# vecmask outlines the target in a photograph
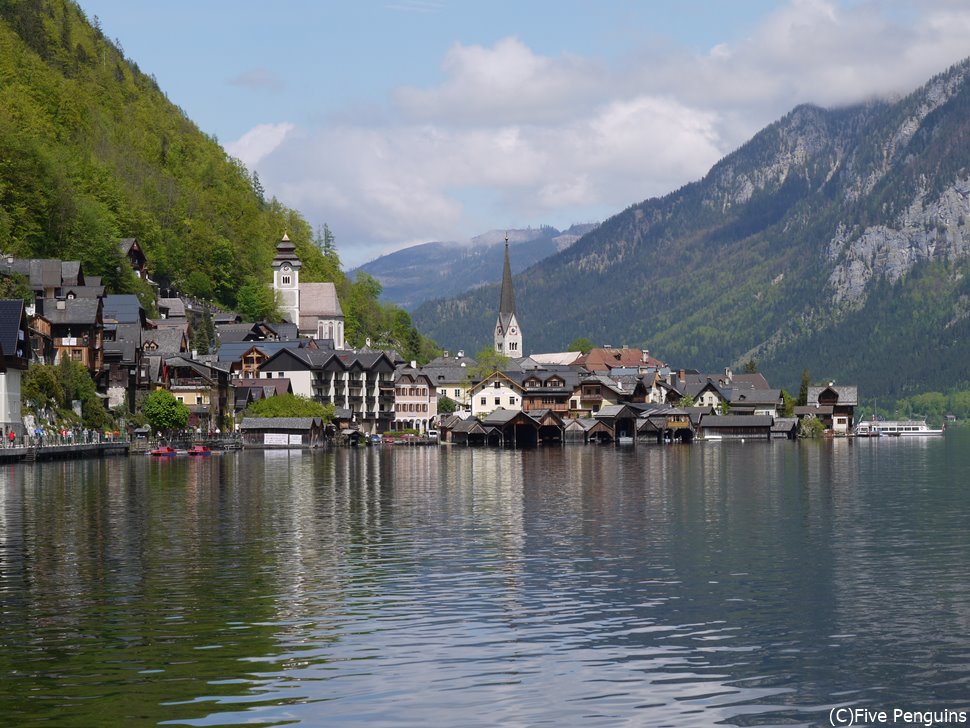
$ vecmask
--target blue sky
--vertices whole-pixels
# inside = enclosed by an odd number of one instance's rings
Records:
[[[908,92],[970,54],[970,6],[960,0],[791,0],[787,2],[708,0],[653,2],[546,0],[477,3],[440,0],[333,1],[171,0],[159,4],[119,0],[79,0],[83,11],[123,48],[202,129],[258,173],[267,192],[302,212],[314,227],[329,224],[348,268],[402,246],[435,240],[463,243],[486,230],[599,221],[645,198],[664,194],[703,175],[712,164],[800,102],[836,106]]]

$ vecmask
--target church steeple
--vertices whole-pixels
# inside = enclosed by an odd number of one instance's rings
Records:
[[[504,261],[504,265],[500,299],[500,314],[515,314],[515,304],[509,255],[509,242],[508,235],[506,232],[505,242]]]
[[[283,317],[292,323],[299,325],[300,318],[300,291],[299,274],[302,264],[296,252],[295,246],[285,233],[276,247],[276,254],[272,262],[274,294],[278,297]]]
[[[505,243],[504,262],[499,311],[494,338],[495,349],[497,353],[513,358],[523,357],[522,336],[521,328],[517,320],[509,255],[509,247],[508,234],[506,234]]]

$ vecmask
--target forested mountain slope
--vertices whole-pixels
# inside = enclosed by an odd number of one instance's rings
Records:
[[[258,312],[272,307],[265,294],[276,243],[286,231],[303,260],[302,280],[334,280],[346,306],[348,339],[357,344],[369,335],[417,356],[420,340],[405,311],[378,306],[373,280],[358,288],[341,273],[337,255],[297,212],[264,195],[257,178],[169,101],[152,77],[142,72],[134,60],[125,57],[118,41],[109,41],[71,0],[0,0],[0,252],[26,257],[55,257],[81,260],[87,273],[103,275],[109,292],[143,291],[121,263],[118,242],[123,237],[136,237],[147,254],[152,277],[191,295]]]
[[[904,99],[833,110],[800,106],[717,164],[703,179],[661,198],[638,203],[610,219],[567,250],[524,271],[515,278],[517,304],[528,351],[558,350],[578,335],[600,343],[639,345],[676,365],[712,369],[754,358],[773,382],[794,388],[803,368],[820,377],[862,385],[864,393],[895,395],[967,385],[970,356],[970,227],[970,83],[966,61],[940,75]],[[473,349],[489,340],[499,296],[495,286],[476,290],[458,299],[433,301],[414,312],[418,325],[445,346]]]

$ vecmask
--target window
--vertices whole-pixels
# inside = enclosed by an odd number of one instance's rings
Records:
[[[183,403],[183,397],[181,396],[177,396],[176,398],[178,402]]]
[[[500,389],[501,385],[502,384],[498,381],[495,381],[493,386],[494,386],[495,389]]]
[[[454,397],[456,397],[456,398],[461,396],[461,390],[459,389],[455,389],[454,392]]]
[[[203,404],[203,400],[202,396],[197,395],[196,398],[196,405],[201,405]]]
[[[514,397],[509,397],[509,404],[511,405],[515,405],[516,403],[516,398]]]
[[[501,402],[500,399],[500,397],[495,397],[494,400],[494,404],[497,406],[499,406]]]
[[[509,345],[509,351],[513,351],[517,350],[517,342],[510,342]]]
[[[480,400],[480,405],[485,406],[487,401],[486,397],[481,397]]]
[[[283,285],[287,286],[291,284],[291,276],[289,275],[283,275],[282,278],[282,285]]]

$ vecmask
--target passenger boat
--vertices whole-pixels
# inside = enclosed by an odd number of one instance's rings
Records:
[[[916,420],[894,421],[873,420],[860,422],[854,429],[854,434],[858,437],[913,436],[935,436],[944,435],[944,428],[936,429],[930,428],[924,420]]]
[[[187,455],[191,456],[200,457],[206,457],[212,455],[211,449],[206,446],[202,445],[196,445],[187,450]]]
[[[168,457],[177,455],[177,450],[169,446],[159,446],[148,453],[153,457]]]

